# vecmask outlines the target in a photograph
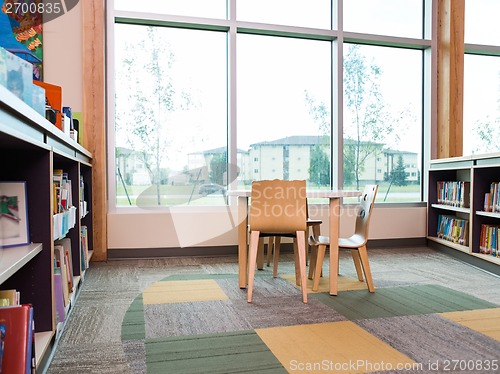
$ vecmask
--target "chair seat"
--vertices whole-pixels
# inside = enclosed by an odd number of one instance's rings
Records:
[[[366,240],[364,236],[357,234],[355,234],[348,238],[339,238],[338,242],[338,246],[344,248],[358,248],[366,243]]]
[[[355,234],[348,238],[339,238],[338,242],[338,246],[342,248],[351,248],[355,249],[365,244],[365,240],[363,236]],[[308,241],[309,245],[313,245],[315,246],[319,245],[323,245],[330,246],[330,238],[327,236],[320,236],[316,239],[311,236]]]

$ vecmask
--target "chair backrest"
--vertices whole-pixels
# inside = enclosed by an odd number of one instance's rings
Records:
[[[357,214],[355,228],[355,234],[360,236],[364,238],[365,245],[368,239],[370,218],[371,218],[373,207],[377,193],[378,189],[378,185],[366,185],[363,192]]]
[[[251,198],[249,216],[250,231],[259,231],[263,233],[293,233],[306,230],[306,217],[307,213],[306,190],[306,180],[276,180],[265,180],[252,182]]]

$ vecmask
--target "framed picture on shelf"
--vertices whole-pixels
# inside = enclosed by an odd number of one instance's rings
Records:
[[[25,245],[29,243],[29,232],[27,208],[26,189],[26,182],[0,182],[0,248],[21,245]]]

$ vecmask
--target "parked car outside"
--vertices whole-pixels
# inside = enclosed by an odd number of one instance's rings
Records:
[[[202,196],[206,196],[212,194],[222,194],[224,195],[226,191],[225,187],[221,185],[213,183],[209,183],[211,184],[204,184],[200,186],[198,191]]]

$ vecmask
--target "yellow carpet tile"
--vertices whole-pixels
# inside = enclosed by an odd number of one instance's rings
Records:
[[[358,279],[349,277],[339,276],[338,281],[338,291],[346,291],[363,289],[367,289],[367,286],[365,282],[360,282]],[[320,293],[325,292],[329,292],[329,276],[322,276],[320,280],[318,291],[312,291],[313,280],[307,279],[307,288],[309,293],[319,292]],[[295,285],[295,274],[284,274],[279,276],[286,280]]]
[[[217,300],[228,300],[227,296],[219,286],[216,281],[212,279],[206,280],[195,280],[173,281],[168,281],[158,282],[145,289],[143,293],[143,304],[161,304],[168,303],[191,302]]]
[[[325,323],[257,329],[256,332],[282,364],[291,373],[305,372],[310,373],[337,372],[342,373],[365,373],[390,370],[402,370],[412,368],[415,363],[409,358],[372,335],[351,321]]]
[[[500,342],[500,308],[494,308],[492,309],[485,309],[442,313],[440,315],[446,318],[469,328],[492,338]]]

